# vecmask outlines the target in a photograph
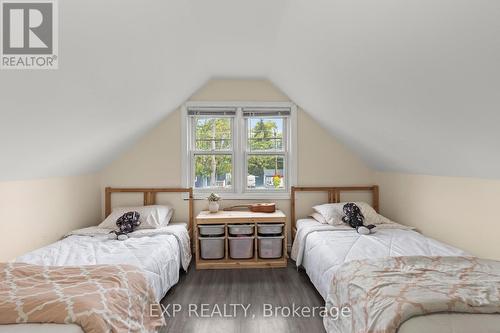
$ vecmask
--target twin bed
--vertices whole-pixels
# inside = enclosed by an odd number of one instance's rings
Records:
[[[176,188],[141,189],[133,188],[106,188],[105,207],[106,218],[112,213],[112,193],[139,193],[143,195],[145,206],[155,207],[158,193],[178,193],[188,197],[189,217],[186,223],[172,223],[156,228],[135,230],[125,241],[109,239],[110,228],[92,227],[73,231],[67,234],[62,240],[17,258],[14,264],[6,265],[3,270],[6,279],[10,277],[18,270],[20,276],[11,280],[11,286],[3,292],[9,292],[13,301],[16,296],[24,295],[24,304],[18,304],[18,322],[22,322],[37,315],[39,311],[49,310],[47,303],[61,301],[67,305],[61,312],[69,311],[74,318],[79,314],[75,312],[73,301],[80,297],[78,294],[65,294],[71,287],[64,277],[58,277],[57,273],[68,274],[65,268],[70,267],[82,268],[72,278],[77,279],[71,283],[84,285],[85,279],[102,290],[92,290],[99,298],[106,298],[108,291],[101,285],[112,280],[112,275],[117,274],[123,276],[123,270],[137,270],[144,276],[147,286],[139,290],[138,294],[151,292],[149,299],[143,299],[144,303],[159,303],[170,288],[178,282],[181,269],[187,271],[191,258],[190,236],[193,223],[193,204],[192,189]],[[24,291],[44,293],[50,288],[44,287],[37,290],[35,286],[45,279],[35,279],[22,286],[23,274],[27,276],[24,264],[51,267],[50,271],[35,273],[50,276],[46,280],[52,284],[51,288],[60,293],[59,299],[54,299],[30,308],[30,297]],[[64,318],[65,323],[29,323],[25,323],[0,325],[0,333],[15,332],[52,333],[65,332],[70,333],[83,332],[82,327],[73,322],[71,318]],[[108,273],[96,272],[95,276],[86,271],[88,267],[103,268],[120,267],[120,271]],[[121,327],[128,330],[131,326],[133,331],[151,331],[149,327],[139,324],[135,327],[129,324],[116,323],[116,327]],[[123,307],[128,307],[129,315],[133,305],[129,295]],[[129,285],[112,284],[114,288],[134,289]],[[150,310],[142,308],[136,315],[142,316]],[[96,309],[96,317],[104,316]],[[136,283],[132,276],[128,283]],[[112,301],[105,306],[113,307]],[[34,284],[33,291],[28,290]],[[81,313],[92,309],[84,309]]]
[[[327,192],[329,204],[339,204],[343,193],[371,193],[373,212],[378,211],[378,186],[363,187],[292,187],[291,213],[293,245],[291,255],[298,267],[304,268],[314,286],[325,300],[326,308],[349,306],[352,314],[348,319],[325,316],[324,323],[328,332],[390,332],[409,333],[426,331],[430,333],[500,332],[500,262],[477,259],[458,249],[424,236],[409,227],[388,221],[377,226],[374,234],[362,235],[345,225],[315,218],[296,219],[296,192]],[[109,240],[109,229],[94,227],[72,231],[60,241],[17,258],[16,263],[2,264],[0,271],[3,286],[0,290],[0,310],[10,309],[11,313],[1,315],[16,318],[17,324],[0,325],[0,333],[32,332],[39,333],[80,333],[84,331],[108,331],[107,324],[113,320],[117,331],[153,332],[162,325],[163,317],[144,324],[148,305],[160,302],[170,288],[178,282],[180,269],[187,270],[191,259],[190,237],[193,219],[192,189],[119,189],[107,188],[105,200],[106,217],[112,213],[111,197],[113,193],[142,193],[145,206],[155,205],[158,192],[188,194],[189,216],[187,223],[173,223],[155,228],[137,230],[125,241]],[[92,324],[86,328],[72,319],[79,313],[74,301],[88,294],[88,309],[79,309]],[[45,308],[52,301],[62,306],[56,311],[61,318],[47,322],[43,320]],[[114,302],[128,311],[128,322],[113,317]],[[45,304],[30,304],[30,294],[50,294]],[[127,296],[120,298],[113,291],[119,291]],[[93,317],[84,313],[93,310]],[[28,319],[38,315],[43,319]]]
[[[366,192],[371,193],[373,207],[378,212],[378,186],[365,187],[301,187],[292,189],[292,235],[294,239],[291,255],[298,267],[304,268],[312,283],[324,299],[327,307],[349,306],[353,314],[348,318],[335,319],[325,316],[324,321],[327,332],[394,332],[405,333],[422,332],[433,333],[500,332],[500,262],[482,260],[472,257],[463,251],[424,236],[411,228],[391,222],[377,225],[375,234],[361,235],[348,226],[321,222],[314,218],[296,219],[296,192],[327,192],[329,204],[341,203],[341,193]]]

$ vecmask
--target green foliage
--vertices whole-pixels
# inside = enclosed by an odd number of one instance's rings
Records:
[[[209,197],[207,199],[208,201],[213,202],[218,202],[221,198],[220,196],[214,193],[211,193]]]
[[[206,155],[196,155],[195,160],[195,171],[197,177],[205,177],[209,179],[210,186],[216,186],[215,182],[219,179],[224,179],[226,174],[232,174],[232,162],[231,155],[216,155],[210,154],[211,151],[232,150],[232,143],[231,122],[229,118],[198,118],[196,121],[196,150],[208,151]],[[252,118],[249,122],[254,126],[249,131],[248,142],[250,150],[256,152],[260,151],[281,150],[283,143],[283,133],[278,129],[277,122],[282,122],[282,119],[258,119]],[[280,173],[283,169],[284,160],[282,156],[276,155],[249,155],[248,160],[248,173],[263,179],[265,169],[274,169],[276,174]],[[278,176],[276,182],[273,178],[273,185],[278,188],[281,182]]]
[[[200,118],[196,120],[196,150],[230,150],[232,145],[231,122],[230,118]]]
[[[272,156],[264,155],[250,155],[248,159],[248,173],[255,176],[260,177],[264,177],[264,169],[271,169],[275,170],[274,175],[279,173],[283,168],[283,157],[278,155],[270,155]]]
[[[232,173],[232,160],[231,155],[196,155],[195,160],[195,172],[198,177],[211,177],[214,170],[212,166],[215,165],[215,174],[218,176],[223,176],[228,173]]]
[[[249,134],[249,138],[250,148],[251,151],[273,150],[278,150],[282,148],[282,133],[278,132],[278,128],[276,122],[282,120],[265,119],[261,119],[256,122],[254,126],[251,130]]]
[[[209,152],[213,150],[227,150],[231,149],[232,143],[231,126],[231,122],[229,118],[200,118],[196,120],[196,149]],[[213,180],[232,172],[232,164],[231,155],[208,155],[197,155],[195,158],[195,172],[198,177],[208,177]]]
[[[280,150],[282,149],[283,139],[282,132],[278,130],[277,121],[283,121],[279,119],[259,119],[249,133],[249,142],[251,151],[257,151]],[[272,156],[250,155],[248,159],[248,173],[257,177],[264,178],[264,169],[274,169],[276,174],[283,169],[283,158],[280,156]]]

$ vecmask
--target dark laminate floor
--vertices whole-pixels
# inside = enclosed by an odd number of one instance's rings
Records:
[[[182,310],[173,317],[167,318],[167,326],[160,332],[198,332],[223,333],[240,332],[270,332],[274,333],[285,332],[292,332],[324,333],[322,319],[318,316],[311,318],[298,318],[278,316],[274,317],[264,317],[263,303],[270,304],[276,306],[287,306],[291,308],[294,303],[301,306],[318,307],[323,306],[324,302],[322,298],[313,287],[304,271],[297,271],[293,263],[289,262],[288,268],[278,269],[207,270],[196,270],[192,266],[187,274],[182,274],[179,283],[169,291],[161,303],[165,306],[169,304],[181,304]],[[215,310],[215,317],[209,318],[196,317],[203,315],[202,304],[207,304],[205,314],[209,315],[218,305],[222,315],[231,315],[234,309],[229,304],[242,304],[246,306],[250,305],[246,317],[242,308],[238,305],[235,317],[221,318]],[[224,313],[224,303],[228,311]],[[168,312],[172,315],[171,305]]]

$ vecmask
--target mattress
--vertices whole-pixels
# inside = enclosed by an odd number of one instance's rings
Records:
[[[368,236],[363,236],[353,231],[323,231],[310,233],[306,240],[302,264],[311,281],[325,300],[329,287],[336,270],[345,262],[353,260],[391,256],[410,256],[414,255],[437,256],[455,256],[468,255],[464,251],[424,236],[413,230],[393,229],[380,229]],[[426,316],[415,317],[408,320],[400,326],[398,333],[414,333],[418,332],[437,333],[496,332],[500,332],[500,315],[494,315],[449,313],[440,313]],[[309,218],[297,220],[297,228],[305,228],[320,225],[316,220]]]
[[[17,258],[15,262],[22,262],[36,265],[63,266],[109,264],[125,264],[139,266],[145,273],[146,279],[153,290],[158,301],[162,299],[168,290],[178,282],[181,267],[180,250],[177,238],[172,235],[159,234],[154,236],[135,238],[130,238],[124,241],[112,240],[101,237],[95,237],[76,235],[71,236]],[[83,333],[82,329],[78,325],[70,324],[66,325],[56,324],[18,324],[16,325],[0,325],[0,333]],[[188,226],[185,224],[177,223],[170,225],[177,226],[181,225]]]

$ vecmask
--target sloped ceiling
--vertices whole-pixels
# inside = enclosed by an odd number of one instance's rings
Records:
[[[178,106],[211,77],[268,78],[375,169],[440,175],[500,178],[500,0],[309,0],[305,1],[265,0],[140,0],[78,1],[59,1],[60,23],[60,69],[53,71],[0,71],[0,180],[63,176],[98,171],[155,124]]]

